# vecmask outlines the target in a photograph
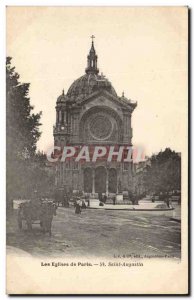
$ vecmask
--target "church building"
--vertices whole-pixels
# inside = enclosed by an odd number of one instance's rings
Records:
[[[102,74],[100,75],[97,63],[98,57],[94,46],[93,35],[92,40],[91,48],[87,57],[87,64],[84,75],[75,80],[69,88],[66,94],[63,92],[58,98],[56,104],[56,123],[53,129],[54,141],[54,145],[62,148],[67,145],[79,147],[86,145],[94,146],[97,145],[109,147],[114,145],[119,146],[132,146],[132,132],[131,121],[133,111],[137,105],[123,95],[119,97],[110,81]],[[110,162],[102,159],[95,162],[76,162],[74,159],[56,163],[56,170],[55,183],[58,188],[65,187],[75,190],[80,190],[86,193],[106,193],[106,195],[113,193],[117,193],[119,189],[124,190],[128,190],[132,189],[132,162],[118,162],[114,160]]]

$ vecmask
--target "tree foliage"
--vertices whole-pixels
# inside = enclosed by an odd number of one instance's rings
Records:
[[[36,148],[36,144],[41,134],[39,130],[41,113],[35,114],[33,112],[33,106],[30,105],[29,90],[30,83],[19,83],[19,76],[17,72],[15,72],[15,67],[11,67],[11,59],[9,56],[6,61],[6,92],[7,114],[7,152],[8,158],[10,156],[14,156],[14,158],[22,158],[31,157],[35,154]]]
[[[6,133],[7,155],[7,168],[6,172],[7,182],[7,196],[8,204],[15,198],[20,197],[29,198],[33,190],[39,186],[40,186],[44,189],[51,185],[51,176],[47,172],[45,155],[41,153],[36,153],[36,145],[41,133],[39,129],[41,124],[40,122],[41,112],[36,114],[33,111],[33,107],[30,103],[29,92],[30,83],[20,83],[19,78],[19,74],[15,71],[15,67],[12,67],[11,62],[11,58],[7,56],[6,63]]]
[[[171,191],[176,190],[180,190],[181,188],[181,157],[175,152],[168,148],[167,147],[164,151],[160,151],[157,155],[153,155],[151,158],[151,162],[150,166],[148,166],[146,171],[144,174],[144,181],[147,191],[154,193],[160,193],[158,192],[168,193]]]

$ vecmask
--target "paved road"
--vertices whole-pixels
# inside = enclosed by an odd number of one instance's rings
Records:
[[[21,231],[17,228],[16,216],[15,212],[8,216],[7,231],[7,244],[13,247],[17,247],[33,255],[38,256],[47,255],[45,256],[65,257],[74,255],[95,256],[116,257],[120,256],[127,257],[134,253],[141,255],[161,256],[166,255],[172,256],[178,258],[180,257],[180,248],[181,240],[180,233],[181,227],[180,223],[171,220],[169,216],[153,213],[134,212],[122,211],[83,210],[81,215],[75,215],[74,210],[60,207],[57,211],[57,216],[53,218],[52,237],[42,234],[39,225],[33,225],[33,230],[31,234],[25,229]]]

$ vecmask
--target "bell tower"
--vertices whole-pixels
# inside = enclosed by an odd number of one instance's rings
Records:
[[[59,146],[63,148],[68,142],[70,133],[69,120],[68,107],[67,98],[63,90],[61,95],[58,97],[56,105],[56,123],[53,130],[54,140],[54,142],[55,146]]]

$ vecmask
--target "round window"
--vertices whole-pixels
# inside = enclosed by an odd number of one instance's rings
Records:
[[[103,140],[107,139],[111,136],[113,129],[113,125],[107,114],[106,115],[99,114],[94,116],[90,119],[89,125],[89,129],[90,133],[94,139]]]

